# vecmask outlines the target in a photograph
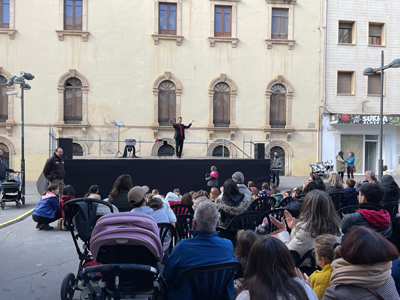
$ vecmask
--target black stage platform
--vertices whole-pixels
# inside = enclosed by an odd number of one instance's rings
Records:
[[[166,195],[167,193],[175,188],[180,188],[181,194],[191,191],[197,191],[201,189],[208,191],[211,189],[206,185],[205,174],[210,172],[210,167],[214,165],[217,167],[219,175],[219,186],[222,186],[225,180],[230,179],[234,172],[239,171],[243,173],[245,177],[245,185],[250,180],[255,182],[256,187],[260,187],[263,182],[269,182],[270,178],[270,160],[240,159],[146,159],[141,158],[135,159],[116,159],[74,159],[65,161],[65,169],[66,173],[65,184],[72,185],[76,193],[76,197],[83,197],[91,185],[95,184],[100,187],[100,193],[103,199],[107,198],[117,177],[123,174],[130,174],[134,185],[146,185],[151,189],[158,189],[162,195]]]

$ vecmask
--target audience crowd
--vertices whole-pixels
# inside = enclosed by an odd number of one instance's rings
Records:
[[[131,177],[125,174],[118,177],[108,197],[102,200],[112,204],[114,213],[128,211],[144,213],[153,217],[157,223],[170,223],[177,227],[177,219],[174,209],[181,204],[193,212],[192,238],[182,239],[173,249],[166,261],[162,276],[169,287],[181,273],[191,267],[232,262],[239,262],[242,267],[242,273],[228,284],[226,299],[250,300],[273,299],[285,300],[298,299],[399,299],[400,283],[400,260],[399,256],[400,240],[400,188],[391,175],[384,175],[379,182],[372,171],[365,172],[363,182],[349,178],[343,183],[344,167],[339,174],[331,172],[327,184],[317,175],[311,175],[308,181],[291,190],[281,191],[278,186],[266,182],[257,187],[253,181],[249,181],[246,187],[244,175],[238,171],[217,190],[218,174],[214,165],[206,178],[210,190],[188,191],[183,193],[177,188],[163,195],[156,189],[151,190],[146,186],[134,186]],[[34,210],[33,217],[39,230],[52,230],[50,223],[59,219],[58,228],[65,230],[63,207],[76,196],[73,187],[66,185],[60,198],[58,185],[51,184]],[[232,229],[229,225],[234,218],[252,210],[254,200],[258,203],[266,199],[271,200],[270,213],[262,222],[273,227],[277,230],[261,232],[254,229],[246,230]],[[185,282],[179,289],[167,289],[168,299],[192,299],[189,283]],[[100,199],[99,186],[92,185],[84,198]],[[97,211],[98,216],[111,213],[109,207],[99,204]],[[279,208],[283,213],[283,218],[275,218],[273,212]],[[163,249],[167,250],[171,242],[171,236],[164,240]]]

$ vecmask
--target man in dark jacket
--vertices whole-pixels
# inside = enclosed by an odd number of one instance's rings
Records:
[[[194,121],[193,119],[190,124],[187,126],[186,127],[183,123],[182,125],[182,117],[179,117],[177,121],[178,122],[177,125],[171,117],[170,121],[172,122],[172,126],[174,127],[175,131],[174,138],[176,142],[176,154],[178,158],[181,158],[183,146],[183,144],[185,137],[185,129],[189,129]]]
[[[59,195],[62,195],[62,191],[64,186],[65,172],[64,167],[64,163],[62,159],[63,153],[63,149],[59,147],[55,149],[55,151],[52,157],[51,157],[47,160],[43,170],[44,175],[49,182],[49,186],[51,184],[56,184],[60,187]]]
[[[279,186],[280,182],[279,176],[280,170],[282,170],[283,165],[283,161],[282,159],[276,151],[274,154],[274,159],[273,157],[271,167],[273,176],[272,181],[275,185],[275,177],[276,179],[276,185]]]
[[[3,161],[3,152],[4,151],[0,150],[0,185],[6,178],[6,172],[14,172],[14,170],[6,167]],[[0,186],[0,191],[1,193],[2,189]]]
[[[383,205],[386,203],[391,202],[395,202],[399,200],[400,196],[400,191],[399,186],[391,175],[385,175],[381,177],[381,186],[383,187],[384,191],[384,195],[383,199],[381,203]]]
[[[345,235],[351,228],[358,226],[364,226],[376,231],[386,238],[390,238],[392,234],[392,229],[390,215],[386,210],[384,210],[380,204],[383,198],[384,192],[380,184],[364,183],[361,187],[359,193],[359,209],[356,213],[344,215],[342,221],[342,231]]]

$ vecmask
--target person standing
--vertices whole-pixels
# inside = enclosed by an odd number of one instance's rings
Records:
[[[45,176],[49,183],[49,185],[54,184],[59,186],[59,194],[62,195],[62,191],[65,185],[64,182],[65,176],[64,163],[62,158],[63,154],[63,149],[59,147],[57,147],[52,157],[51,157],[47,160],[43,170],[43,172]]]
[[[178,158],[181,158],[184,140],[185,138],[185,129],[189,129],[194,121],[193,119],[190,124],[187,126],[186,127],[183,123],[182,125],[182,117],[179,117],[177,121],[178,122],[177,125],[171,117],[170,121],[172,122],[172,126],[174,127],[175,131],[174,138],[176,142],[176,154]]]
[[[336,157],[336,164],[337,172],[341,177],[343,183],[343,180],[344,174],[346,167],[346,161],[344,159],[343,154],[344,154],[341,150]]]
[[[271,166],[273,177],[272,181],[275,185],[275,178],[276,180],[276,184],[278,187],[280,182],[279,175],[281,168],[282,170],[283,161],[282,159],[276,151],[274,154],[274,156]]]
[[[6,176],[6,172],[14,172],[14,170],[6,167],[3,160],[3,150],[0,150],[0,185],[4,180],[5,182]],[[1,193],[2,189],[0,186],[0,191]]]
[[[355,165],[355,163],[354,152],[349,152],[349,155],[347,159],[346,158],[347,166],[347,174],[348,178],[350,178],[354,179]]]

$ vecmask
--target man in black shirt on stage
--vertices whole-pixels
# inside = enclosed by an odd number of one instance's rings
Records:
[[[176,142],[176,154],[178,158],[181,158],[182,151],[183,147],[183,143],[185,138],[185,129],[189,129],[194,121],[193,119],[190,124],[187,126],[186,127],[183,123],[182,125],[182,117],[179,117],[177,121],[179,123],[175,123],[173,119],[171,117],[170,121],[172,122],[172,126],[174,127],[175,131],[174,138]]]

